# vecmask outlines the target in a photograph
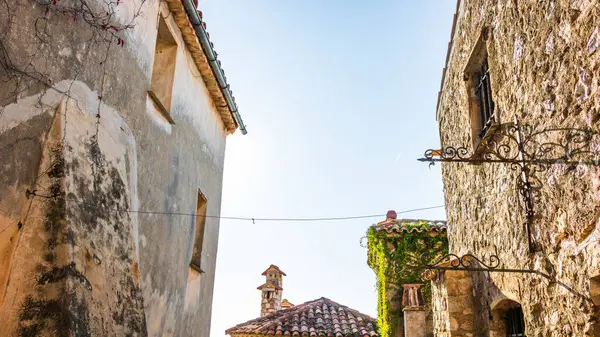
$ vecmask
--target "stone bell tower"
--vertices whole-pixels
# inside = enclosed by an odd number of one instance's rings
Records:
[[[261,317],[265,316],[276,311],[281,310],[282,290],[282,278],[287,275],[275,265],[271,265],[261,274],[266,277],[266,282],[257,288],[257,289],[262,291],[261,298]]]

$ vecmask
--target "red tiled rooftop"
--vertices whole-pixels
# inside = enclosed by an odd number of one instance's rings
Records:
[[[406,219],[395,219],[389,218],[381,222],[380,222],[373,226],[378,231],[384,231],[390,234],[411,233],[416,232],[421,233],[425,231],[435,233],[445,233],[447,229],[446,221],[432,221],[428,220]]]
[[[279,286],[273,283],[273,282],[268,281],[262,285],[256,288],[259,290],[268,289],[270,288],[271,289],[281,290],[283,289]]]
[[[285,276],[287,276],[278,266],[271,264],[261,275],[265,276],[270,269],[274,269],[282,275]]]
[[[287,309],[280,310],[269,315],[246,322],[226,330],[225,334],[232,335],[296,336],[307,336],[314,337],[318,336],[335,337],[375,337],[379,336],[376,325],[376,319],[323,297],[322,298],[304,303]]]

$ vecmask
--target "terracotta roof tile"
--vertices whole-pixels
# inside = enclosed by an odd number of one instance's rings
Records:
[[[271,289],[282,290],[283,288],[277,285],[270,281],[268,281],[262,285],[256,288],[259,290],[267,289]]]
[[[325,298],[315,300],[301,304],[288,309],[283,309],[269,315],[240,324],[227,330],[226,335],[268,335],[301,336],[364,337],[374,337],[378,336],[376,324],[376,319]]]
[[[270,269],[274,269],[282,275],[285,276],[287,276],[278,266],[271,264],[261,275],[265,276]]]
[[[395,234],[419,232],[443,233],[447,233],[447,226],[446,221],[433,221],[427,220],[405,219],[387,219],[381,222],[380,222],[373,226],[378,231],[384,231],[390,234]]]

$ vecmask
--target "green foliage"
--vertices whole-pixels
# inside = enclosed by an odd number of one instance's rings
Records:
[[[399,235],[393,235],[383,231],[377,231],[374,227],[370,227],[367,234],[368,242],[368,263],[377,275],[378,301],[378,319],[379,331],[382,337],[392,337],[402,315],[401,301],[402,295],[402,284],[415,283],[423,283],[421,276],[422,270],[404,269],[407,264],[416,265],[420,264],[420,255],[427,252],[432,259],[448,252],[448,243],[446,234],[431,235],[426,220],[412,224],[403,225],[409,230],[418,229],[411,233],[403,233]],[[429,281],[421,288],[427,305],[429,305],[431,298],[431,287]],[[387,290],[393,288],[398,289],[398,295],[390,299],[386,297]]]

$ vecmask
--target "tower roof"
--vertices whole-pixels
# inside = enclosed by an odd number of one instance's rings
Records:
[[[275,265],[271,264],[261,275],[266,275],[269,270],[275,270],[279,273],[284,276],[287,276],[284,272],[279,269],[280,268]]]
[[[256,288],[259,290],[267,289],[269,288],[278,290],[282,290],[283,288],[269,281],[268,281],[262,285]]]
[[[232,335],[294,336],[316,337],[320,336],[343,337],[375,337],[379,336],[376,325],[376,319],[323,297],[290,308],[277,311],[266,316],[248,321],[226,330],[225,334]]]

